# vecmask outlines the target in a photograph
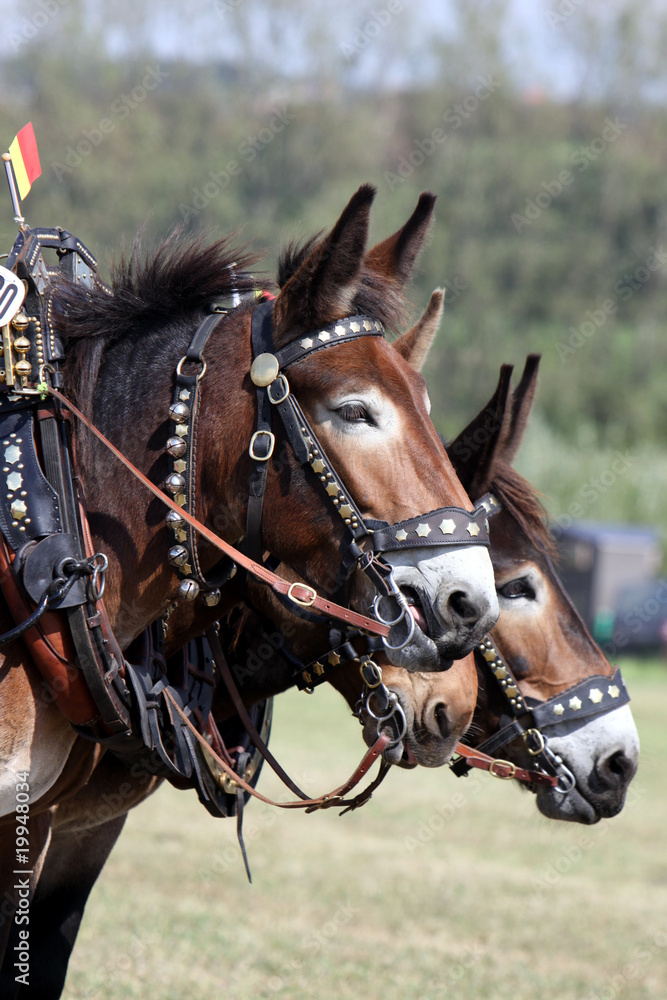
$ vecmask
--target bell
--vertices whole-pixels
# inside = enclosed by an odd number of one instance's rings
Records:
[[[13,318],[12,322],[12,326],[15,330],[20,331],[25,330],[29,324],[29,320],[25,313],[20,312]]]
[[[199,593],[200,589],[199,584],[193,579],[188,578],[181,581],[178,588],[179,597],[189,601],[195,600]]]
[[[29,352],[31,345],[30,340],[23,336],[18,336],[14,341],[14,347],[18,353],[24,354]]]
[[[185,519],[179,515],[179,513],[174,510],[169,510],[165,518],[165,521],[168,527],[175,530],[185,527]]]
[[[14,367],[16,374],[23,378],[29,376],[31,372],[32,367],[29,361],[23,359],[18,361],[17,361]]]
[[[189,407],[184,402],[176,402],[169,407],[169,414],[171,419],[176,422],[180,422],[187,421],[190,415]]]
[[[181,490],[185,488],[186,484],[185,478],[181,475],[177,473],[172,473],[165,479],[165,487],[172,495],[176,495]]]
[[[202,597],[203,601],[207,606],[212,607],[216,605],[220,602],[221,596],[220,589],[216,588],[209,591],[203,592]]]
[[[175,545],[170,548],[168,554],[169,562],[174,566],[179,567],[184,565],[188,559],[188,550],[182,545]]]
[[[167,440],[166,449],[168,453],[175,458],[179,458],[186,454],[187,448],[187,443],[181,437],[173,436]]]

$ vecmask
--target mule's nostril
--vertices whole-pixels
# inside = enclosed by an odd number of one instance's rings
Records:
[[[434,718],[441,735],[444,739],[448,739],[451,731],[447,710],[447,706],[443,703],[438,703],[434,709]]]
[[[454,591],[450,596],[448,602],[450,609],[459,620],[463,623],[474,623],[480,618],[480,610],[474,602],[462,591]]]
[[[604,767],[612,776],[616,776],[619,780],[624,781],[632,777],[634,770],[634,763],[621,749],[612,754],[605,762]]]

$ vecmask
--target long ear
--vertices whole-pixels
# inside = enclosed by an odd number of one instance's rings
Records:
[[[370,206],[377,190],[371,185],[362,185],[351,199],[331,232],[317,243],[306,259],[281,290],[274,307],[274,340],[276,347],[304,331],[341,317],[349,312],[360,280],[361,270],[367,243]]]
[[[418,371],[421,371],[440,324],[443,312],[445,295],[445,289],[436,289],[432,294],[426,309],[416,324],[393,343],[394,347],[409,364]]]
[[[373,271],[398,282],[401,287],[408,281],[412,274],[417,259],[424,245],[433,220],[433,215],[436,196],[428,192],[423,192],[413,213],[404,226],[389,237],[371,249],[367,255],[365,265]]]
[[[511,422],[507,438],[504,442],[502,458],[509,464],[513,462],[521,443],[532,407],[537,383],[538,371],[541,355],[531,354],[527,356],[521,379],[513,395]]]
[[[503,450],[506,437],[509,431],[512,413],[509,397],[510,383],[513,366],[503,365],[500,370],[498,385],[492,398],[484,408],[446,449],[456,473],[466,491],[475,502],[487,490],[492,478],[493,465]]]

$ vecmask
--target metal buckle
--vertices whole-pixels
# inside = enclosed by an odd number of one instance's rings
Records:
[[[182,368],[183,364],[189,360],[185,355],[179,361],[176,368],[176,373],[179,377],[182,373]],[[197,382],[201,381],[204,375],[207,368],[207,364],[205,359],[202,359],[202,363],[203,367],[196,377]],[[190,363],[196,364],[197,362],[193,361]]]
[[[288,381],[286,377],[283,373],[279,373],[274,382],[267,386],[267,392],[269,400],[274,406],[284,401],[290,395],[290,389]],[[271,391],[272,388],[277,381],[281,381],[283,391],[283,395],[279,398],[274,398]]]
[[[275,436],[272,431],[262,430],[258,430],[252,435],[248,450],[250,456],[253,460],[262,462],[267,461],[270,459],[273,453],[275,444]],[[270,446],[268,452],[265,456],[257,455],[254,450],[255,443],[262,434],[270,439]]]
[[[536,756],[543,752],[546,745],[544,735],[538,730],[534,728],[526,730],[523,734],[523,739],[528,753],[532,756]],[[529,745],[528,738],[536,739],[536,748],[534,749]]]
[[[490,765],[489,769],[489,773],[500,780],[510,780],[514,778],[516,773],[516,766],[510,761],[499,759],[494,759]],[[500,773],[495,770],[496,766],[508,767],[510,769],[509,773],[505,774]]]
[[[315,602],[317,598],[317,593],[315,589],[306,584],[299,582],[293,582],[288,589],[287,596],[292,602],[301,607],[307,608],[312,606]],[[309,592],[310,599],[308,600],[301,599],[294,594],[293,591],[295,587],[300,587]]]
[[[361,663],[359,669],[360,675],[364,683],[368,689],[372,690],[380,686],[383,682],[381,667],[373,661],[368,659]],[[365,672],[367,669],[373,678],[373,683],[368,679]]]

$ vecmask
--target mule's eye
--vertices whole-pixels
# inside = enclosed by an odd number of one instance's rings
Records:
[[[536,596],[535,591],[529,582],[527,578],[523,577],[509,582],[499,588],[498,592],[500,596],[510,599],[522,598],[530,600],[534,600]]]
[[[360,403],[346,403],[337,409],[338,415],[345,421],[351,423],[372,423],[372,420],[365,406]]]

